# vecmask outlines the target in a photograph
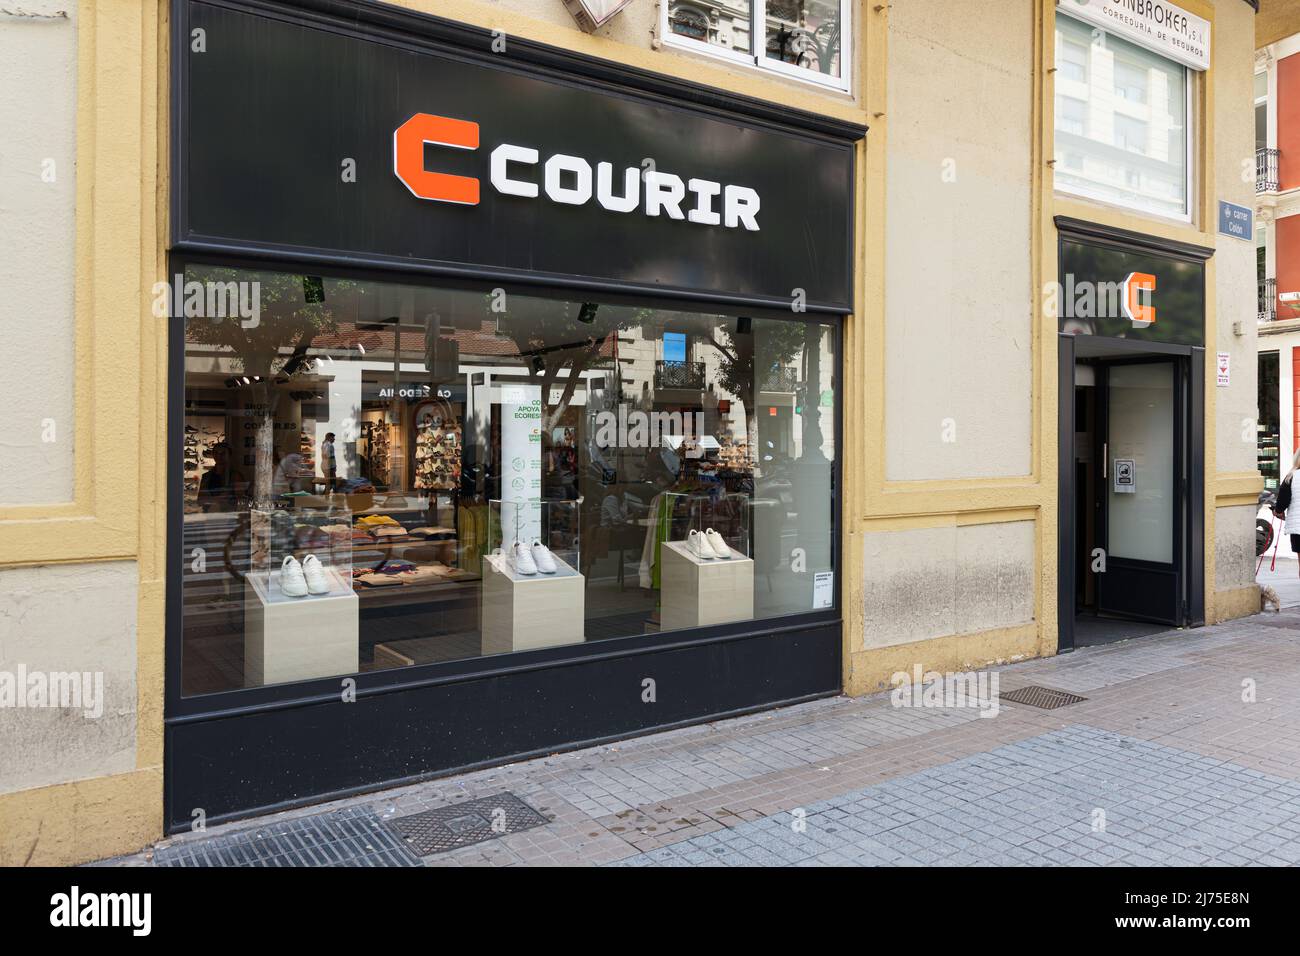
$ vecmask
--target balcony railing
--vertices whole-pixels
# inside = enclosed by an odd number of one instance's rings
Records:
[[[797,369],[786,367],[781,367],[770,370],[762,383],[762,389],[766,391],[779,392],[794,392],[799,384],[799,373]]]
[[[1277,279],[1269,278],[1258,282],[1258,322],[1263,323],[1277,321]]]
[[[1279,187],[1279,150],[1270,148],[1259,148],[1256,152],[1256,193],[1277,192]]]
[[[705,386],[705,362],[670,361],[661,360],[656,362],[655,373],[655,388],[669,388],[703,390]]]

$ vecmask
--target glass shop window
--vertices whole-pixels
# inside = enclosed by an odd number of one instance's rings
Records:
[[[837,330],[827,322],[625,306],[384,282],[192,265],[185,269],[187,286],[236,296],[221,316],[197,306],[185,318],[183,502],[183,690],[193,695],[625,637],[771,619],[833,607]]]
[[[1185,67],[1058,12],[1056,19],[1055,128],[1055,187],[1058,191],[1180,220],[1190,220],[1191,188],[1189,137],[1192,117],[1190,73]]]

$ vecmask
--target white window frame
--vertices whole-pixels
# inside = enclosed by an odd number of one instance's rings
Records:
[[[1198,71],[1165,57],[1160,57],[1184,71],[1185,113],[1185,211],[1180,214],[1165,213],[1128,204],[1098,190],[1057,184],[1054,178],[1053,187],[1055,192],[1067,197],[1075,197],[1098,203],[1136,215],[1150,217],[1174,222],[1191,224],[1194,220],[1197,177],[1194,146],[1198,132],[1194,108],[1196,101],[1194,91],[1196,77],[1201,75]],[[1082,24],[1091,31],[1131,43],[1127,38],[1110,33],[1085,22],[1069,17],[1074,22]],[[1053,122],[1054,144],[1056,132]],[[1153,51],[1148,51],[1157,56],[1161,55]],[[1067,15],[1057,12],[1058,17]],[[1053,104],[1056,95],[1053,89]]]
[[[1263,71],[1257,71],[1252,78],[1252,85],[1255,77],[1265,76],[1265,91],[1263,95],[1254,97],[1254,106],[1256,111],[1262,104],[1265,108],[1265,148],[1276,148],[1276,130],[1275,113],[1273,107],[1274,98],[1271,94],[1273,93],[1273,71],[1266,67]]]
[[[671,29],[668,22],[669,0],[659,0],[658,34],[664,47],[701,55],[774,73],[822,88],[848,93],[852,90],[852,55],[854,43],[853,0],[837,0],[841,9],[840,56],[841,76],[835,77],[768,57],[766,51],[767,0],[751,0],[750,37],[753,52],[745,53],[676,34]],[[703,9],[709,6],[707,0],[701,0],[698,5]]]

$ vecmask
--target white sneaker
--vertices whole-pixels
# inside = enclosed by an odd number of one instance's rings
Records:
[[[283,561],[280,576],[280,587],[283,594],[289,597],[300,597],[308,595],[308,587],[302,567],[293,555],[286,555]]]
[[[731,550],[721,535],[710,527],[704,533],[707,544],[711,546],[716,557],[728,560],[731,556]]]
[[[512,566],[517,573],[529,576],[537,573],[537,566],[528,549],[518,541],[515,541],[512,547]]]
[[[305,579],[306,586],[310,594],[316,595],[325,594],[330,591],[330,585],[320,561],[315,555],[311,554],[305,557],[302,564],[302,568]]]
[[[531,555],[538,571],[544,574],[555,574],[558,569],[553,556],[547,547],[541,544],[539,540],[534,540],[531,546]]]
[[[696,530],[691,529],[686,540],[687,550],[698,559],[709,560],[714,558],[715,554],[706,537]]]

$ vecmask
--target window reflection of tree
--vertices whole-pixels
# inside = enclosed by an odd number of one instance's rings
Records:
[[[840,43],[840,3],[836,0],[823,4],[801,0],[767,0],[767,52],[769,57],[826,74],[838,75]],[[813,13],[807,11],[812,5]]]

